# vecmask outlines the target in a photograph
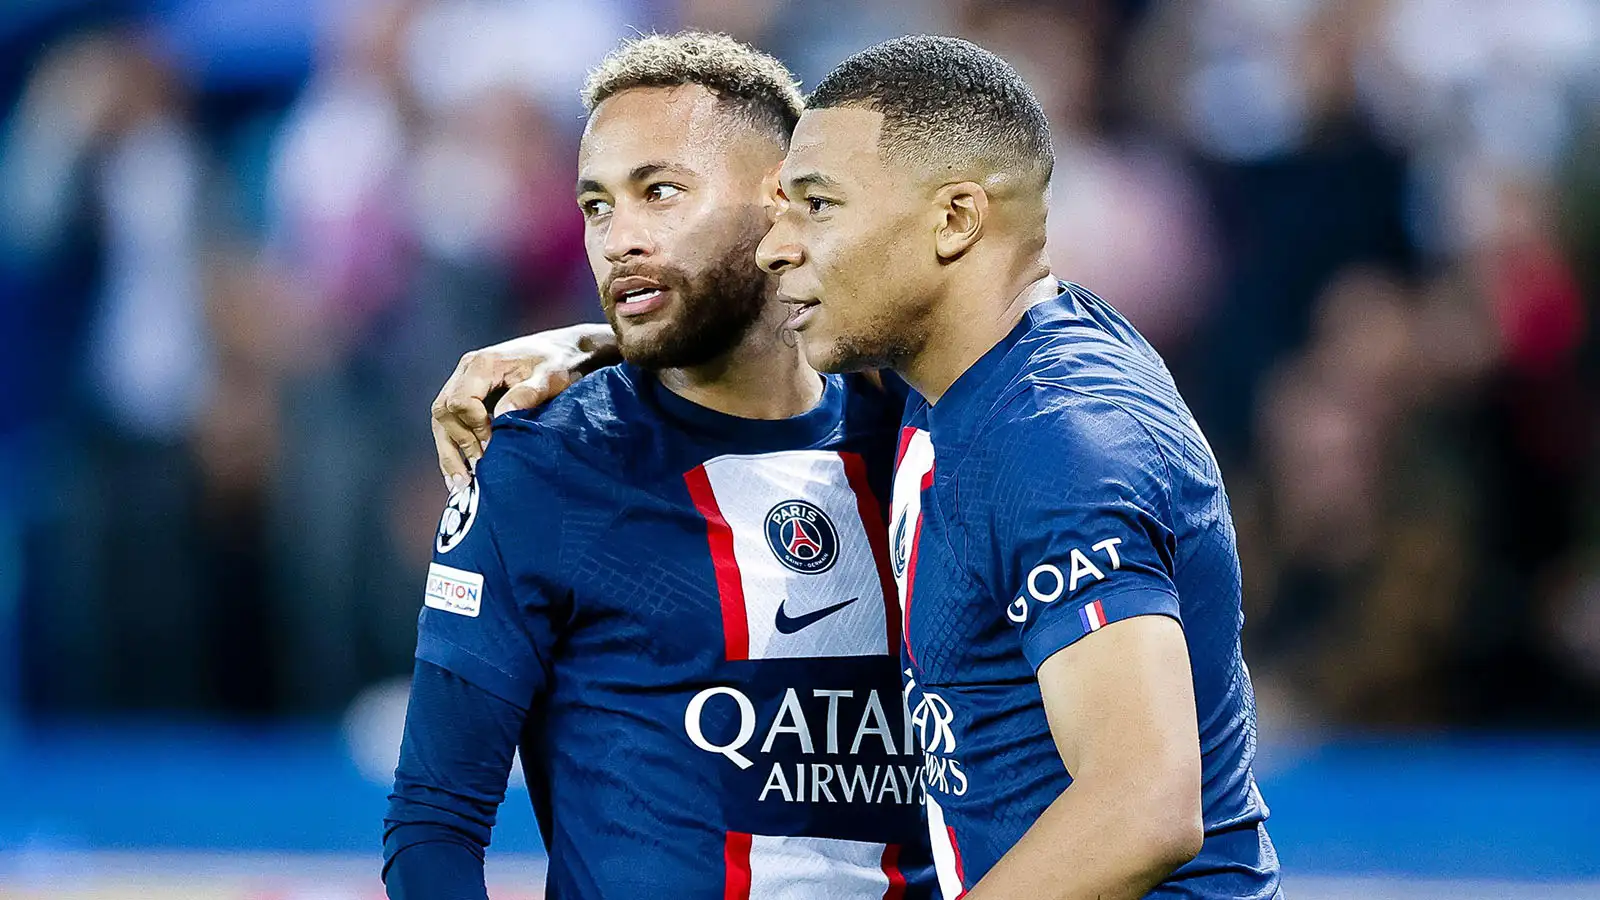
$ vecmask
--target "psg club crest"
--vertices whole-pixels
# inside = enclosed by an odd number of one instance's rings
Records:
[[[897,579],[905,574],[908,560],[908,550],[907,531],[909,516],[902,514],[893,527],[891,540],[892,548],[892,562],[894,574]]]
[[[436,540],[436,550],[440,553],[448,553],[465,538],[475,519],[478,508],[479,492],[475,477],[468,479],[467,484],[451,493],[439,525]]]
[[[836,530],[832,522],[820,508],[804,500],[789,500],[774,506],[766,516],[766,536],[774,555],[786,567],[801,574],[819,574],[831,568],[837,558],[838,542]]]

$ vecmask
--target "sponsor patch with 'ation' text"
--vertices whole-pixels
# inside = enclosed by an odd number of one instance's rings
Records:
[[[432,562],[429,567],[425,595],[425,606],[469,617],[477,617],[480,611],[484,576],[480,574]]]

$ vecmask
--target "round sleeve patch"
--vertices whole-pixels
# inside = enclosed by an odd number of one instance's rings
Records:
[[[464,485],[451,493],[439,524],[436,540],[436,550],[440,553],[448,553],[465,538],[475,520],[478,509],[479,491],[475,476]]]

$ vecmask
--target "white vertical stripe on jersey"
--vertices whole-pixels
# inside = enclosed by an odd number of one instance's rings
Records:
[[[859,507],[839,453],[827,451],[789,451],[757,455],[726,455],[709,461],[703,466],[720,511],[733,534],[734,553],[742,584],[748,626],[750,659],[831,656],[881,655],[887,653],[884,591]],[[836,536],[837,558],[827,570],[812,575],[794,571],[781,564],[767,538],[766,517],[777,504],[802,499],[822,509]],[[775,627],[780,604],[788,617],[794,618],[851,600],[849,605],[788,635]]]
[[[941,807],[930,794],[924,798],[932,853],[940,891],[945,900],[956,900],[964,891],[957,867],[957,850],[954,844]]]
[[[910,595],[907,590],[913,569],[910,565],[922,512],[922,484],[935,462],[933,446],[928,431],[918,429],[912,434],[896,467],[891,497],[890,542],[889,553],[895,562],[894,573],[904,616],[909,610]]]

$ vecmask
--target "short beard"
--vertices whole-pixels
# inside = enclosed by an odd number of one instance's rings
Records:
[[[665,332],[644,341],[622,339],[620,349],[625,360],[646,370],[693,368],[706,365],[724,356],[745,339],[772,300],[770,279],[754,262],[760,235],[734,246],[698,276],[675,285],[681,307],[677,319]],[[615,332],[618,324],[613,306],[605,312]]]
[[[801,347],[808,363],[818,371],[837,374],[884,369],[899,370],[915,355],[910,340],[881,334],[864,337],[839,339],[827,348],[819,348],[814,356],[808,347],[803,331],[800,335]]]

